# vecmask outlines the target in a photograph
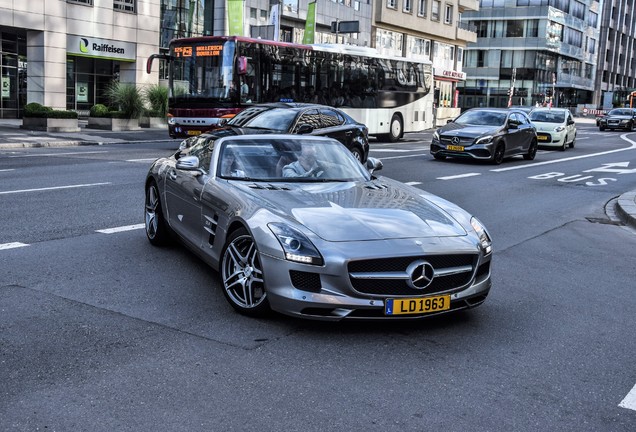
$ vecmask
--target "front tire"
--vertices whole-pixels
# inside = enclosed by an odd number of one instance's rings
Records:
[[[503,162],[505,153],[505,146],[503,143],[499,143],[495,148],[494,155],[493,153],[492,159],[492,163],[496,165],[499,165]]]
[[[147,187],[146,192],[144,221],[145,219],[145,229],[147,237],[151,244],[158,246],[169,244],[172,236],[172,231],[168,225],[163,214],[160,197],[157,185],[153,180]]]
[[[253,317],[262,316],[270,311],[269,303],[265,287],[259,253],[252,237],[245,228],[240,228],[230,235],[222,257],[220,273],[223,287],[223,293],[230,304],[238,313]]]
[[[576,137],[576,133],[572,141],[570,142],[569,147],[570,149],[571,147],[571,149],[575,147]]]
[[[355,158],[357,160],[362,163],[363,161],[363,153],[359,148],[355,147],[354,146],[351,150],[351,152]]]

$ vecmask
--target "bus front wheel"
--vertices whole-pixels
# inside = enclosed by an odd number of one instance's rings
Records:
[[[390,142],[396,142],[402,137],[403,133],[403,126],[401,117],[397,114],[394,114],[391,119],[390,126],[389,134],[387,134],[387,137]]]

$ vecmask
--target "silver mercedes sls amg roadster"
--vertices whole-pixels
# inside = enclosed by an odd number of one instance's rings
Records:
[[[419,318],[476,306],[484,302],[491,286],[491,237],[480,221],[456,205],[434,195],[391,179],[374,175],[383,165],[378,159],[369,158],[365,167],[339,142],[330,138],[290,135],[257,135],[211,138],[152,164],[145,183],[145,226],[148,239],[155,246],[178,238],[219,273],[223,293],[233,308],[246,315],[260,316],[271,310],[294,316],[322,320]]]

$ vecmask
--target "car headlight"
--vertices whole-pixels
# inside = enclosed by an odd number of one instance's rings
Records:
[[[173,125],[176,124],[176,120],[172,115],[168,115],[168,119],[167,121],[169,125]]]
[[[475,144],[486,144],[492,142],[494,138],[494,136],[490,135],[479,138],[479,139],[476,140]]]
[[[433,140],[435,140],[439,141],[440,139],[440,137],[438,131],[435,131],[433,135]]]
[[[298,262],[307,264],[318,265],[322,265],[324,262],[322,257],[314,245],[302,232],[283,223],[270,223],[268,226],[278,240],[285,254],[285,258],[290,261]]]
[[[558,133],[566,129],[565,128],[564,126],[563,126],[558,126],[553,130]]]
[[[477,234],[479,238],[481,247],[485,254],[491,253],[492,249],[492,241],[487,233],[485,228],[481,222],[477,218],[473,217],[471,219],[471,225]]]

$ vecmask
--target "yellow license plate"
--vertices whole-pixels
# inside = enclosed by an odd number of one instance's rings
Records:
[[[443,295],[439,296],[434,296],[419,298],[387,299],[385,303],[385,315],[423,314],[442,311],[450,309],[450,295]]]
[[[447,150],[458,151],[464,151],[464,147],[463,146],[449,145],[447,146]]]
[[[548,139],[548,137],[544,135],[538,135],[537,138],[539,141],[547,141]]]
[[[187,133],[187,135],[200,135],[202,132],[198,130],[188,130]]]

